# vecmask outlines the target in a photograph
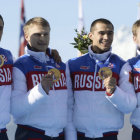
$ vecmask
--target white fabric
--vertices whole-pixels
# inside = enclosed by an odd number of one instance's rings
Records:
[[[26,78],[22,71],[16,67],[14,67],[13,70],[13,86],[11,102],[11,112],[14,118],[15,123],[18,124],[28,125],[44,130],[46,135],[53,137],[58,137],[59,133],[63,131],[63,129],[66,125],[67,121],[67,90],[51,90],[49,91],[49,95],[46,94],[41,85],[42,84],[39,84],[32,88],[31,90],[27,91],[27,87],[26,82],[27,84]],[[45,62],[48,58],[44,55],[41,53],[36,52],[28,51],[28,53],[35,57],[35,58],[41,62]],[[44,58],[45,60],[41,59]]]
[[[137,94],[136,92],[137,101],[137,105],[134,111],[133,111],[131,116],[130,119],[131,124],[136,126],[136,127],[140,129],[140,92],[138,92]],[[138,48],[137,50],[137,54],[140,55],[140,51]],[[140,86],[139,83],[138,86]],[[138,80],[139,80],[139,79],[138,78]]]
[[[11,89],[11,85],[1,85],[0,88],[0,129],[6,128],[6,126],[10,121],[10,105]],[[4,75],[4,73],[2,69],[0,69],[0,81],[2,81],[7,77],[9,76],[10,79],[12,77],[10,77],[11,75]],[[8,51],[4,49],[0,47],[2,49],[3,49],[3,52],[1,52],[2,54],[0,55],[4,55],[7,60],[9,61],[10,57],[13,59],[12,56],[9,55],[9,57],[6,52]],[[10,74],[12,72],[8,73]],[[13,65],[12,63],[11,65]]]
[[[66,72],[68,88],[68,105],[69,109],[68,114],[68,125],[66,129],[66,140],[77,140],[76,134],[76,130],[85,133],[86,138],[87,137],[94,138],[102,137],[104,132],[114,131],[118,131],[119,129],[123,127],[124,119],[124,113],[128,113],[132,111],[133,111],[136,106],[137,102],[135,94],[133,85],[129,82],[129,72],[131,71],[131,67],[128,63],[124,64],[121,70],[120,75],[119,83],[119,87],[117,86],[115,91],[113,95],[111,96],[107,96],[104,91],[88,91],[84,90],[80,91],[76,91],[73,93],[72,89],[72,85],[70,75],[68,61],[66,64]],[[100,54],[100,59],[106,58],[106,55],[108,55],[108,53],[103,53],[105,54]],[[94,85],[94,80],[93,82],[93,87]],[[91,118],[87,116],[92,116]]]
[[[7,127],[5,126],[9,123],[10,119],[10,104],[11,90],[11,85],[3,85],[1,86],[0,87],[0,129],[5,128]]]

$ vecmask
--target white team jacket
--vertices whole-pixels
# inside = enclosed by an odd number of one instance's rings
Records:
[[[7,127],[5,126],[9,123],[10,119],[10,103],[11,91],[12,75],[13,59],[11,52],[2,48],[0,48],[0,55],[3,59],[0,58],[0,66],[1,64],[0,69],[0,129],[5,128]],[[3,61],[3,65],[2,63]]]
[[[139,63],[140,61],[139,56],[140,58],[140,52],[138,49],[137,51],[138,55],[135,62],[133,63],[134,67],[135,69],[136,67],[135,71],[134,68],[132,72],[133,77],[134,85],[136,92],[137,101],[137,105],[135,109],[132,113],[130,120],[131,124],[136,126],[136,127],[140,129],[140,79],[139,81],[140,77],[139,70],[138,70],[140,67]],[[134,74],[133,71],[137,72],[137,74]],[[136,58],[131,58],[134,59]]]
[[[0,86],[0,107],[1,105],[0,110],[0,129],[5,128],[7,127],[5,126],[9,123],[10,119],[10,104],[11,90],[11,85],[2,85],[4,86]]]
[[[28,92],[27,86],[27,82],[30,84],[26,79],[25,75],[24,74],[21,70],[14,66],[13,71],[13,88],[11,102],[11,112],[14,118],[15,123],[18,124],[27,125],[38,128],[39,129],[45,130],[45,135],[49,136],[54,137],[58,136],[60,132],[62,132],[67,122],[67,89],[57,90],[53,89],[49,91],[49,95],[46,94],[42,87],[40,83],[39,83],[31,89]],[[50,60],[48,56],[44,55],[46,54],[42,52],[35,52],[28,50],[27,49],[28,53],[29,54],[35,58],[38,62],[34,67],[40,69],[44,66],[39,65],[38,63],[42,64],[45,63]],[[66,83],[61,83],[62,85],[66,84]],[[35,78],[35,73],[32,77],[34,76]],[[58,88],[60,87],[57,84]],[[64,80],[63,82],[66,80],[62,79]],[[33,64],[28,64],[31,65]]]
[[[102,137],[105,132],[113,131],[117,131],[121,128],[123,127],[124,119],[124,113],[128,113],[132,111],[133,111],[136,106],[136,102],[137,103],[133,85],[129,82],[129,73],[131,70],[130,64],[126,63],[124,64],[120,72],[118,84],[114,93],[112,96],[107,96],[105,92],[106,91],[96,91],[92,90],[92,91],[87,90],[77,91],[79,90],[73,91],[72,88],[72,83],[70,73],[69,62],[67,62],[66,67],[66,72],[68,88],[68,104],[69,108],[68,115],[68,125],[66,131],[66,140],[76,140],[76,130],[85,133],[86,138],[87,137],[94,138]],[[89,53],[93,55],[95,57],[101,60],[106,60],[107,57],[110,52],[107,52],[103,54],[95,54],[90,50],[89,49]],[[94,88],[96,86],[99,81],[95,81],[99,78],[98,77],[96,69],[97,68],[97,64],[96,63],[95,70],[95,75],[94,79],[92,83]],[[75,84],[83,86],[84,82],[80,80],[80,83],[74,81]],[[93,78],[91,76],[86,80],[89,81],[87,87],[92,82],[89,80]],[[81,68],[86,69],[87,69],[91,66],[85,66],[81,65]],[[81,56],[81,58],[77,58],[79,61],[85,56]],[[78,60],[77,62],[76,60],[77,64],[78,66]],[[79,81],[78,77],[77,78]]]

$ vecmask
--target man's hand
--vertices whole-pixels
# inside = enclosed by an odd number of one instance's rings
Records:
[[[61,58],[57,50],[55,49],[51,49],[51,55],[56,62],[58,63],[62,62]]]
[[[47,94],[49,94],[49,91],[50,89],[53,85],[54,84],[53,79],[53,75],[55,74],[51,73],[49,73],[44,77],[42,78],[41,83],[42,87],[46,93]]]
[[[113,94],[114,90],[115,92],[116,86],[116,79],[112,77],[107,77],[109,78],[105,78],[104,81],[104,85],[106,88],[106,92],[112,94]]]

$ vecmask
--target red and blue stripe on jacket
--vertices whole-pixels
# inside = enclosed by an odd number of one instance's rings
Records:
[[[103,80],[101,80],[98,73],[100,68],[101,67],[97,66],[97,70],[95,73],[95,67],[96,63],[95,60],[90,57],[88,53],[86,55],[73,59],[69,60],[69,67],[72,80],[73,84],[72,83],[74,92],[75,91],[86,90],[93,91],[91,90],[98,91],[105,91],[105,88],[103,84]],[[115,79],[116,78],[118,84],[119,76],[120,72],[123,65],[125,63],[121,58],[114,54],[111,54],[111,55],[108,66],[112,71],[112,75]],[[96,73],[95,79],[94,81],[94,76]],[[95,82],[94,84],[94,88],[93,86],[93,82]]]
[[[61,62],[61,63],[58,64],[54,62],[52,64],[52,61],[47,61],[47,63],[43,63],[37,60],[33,57],[27,54],[28,55],[25,55],[21,57],[15,62],[14,67],[16,67],[21,70],[24,74],[26,78],[27,84],[27,89],[29,90],[31,89],[36,85],[41,82],[42,76],[46,76],[44,75],[48,73],[49,68],[46,67],[49,66],[53,67],[57,69],[61,72],[61,77],[59,81],[58,81],[54,84],[54,88],[55,90],[59,90],[66,89],[66,81],[65,68],[66,68],[65,64]]]
[[[0,55],[2,58],[1,63],[2,64],[2,61],[3,61],[3,65],[2,65],[1,66],[0,69],[0,86],[5,85],[11,85],[12,81],[12,74],[13,60],[11,52],[2,48],[0,48]]]
[[[132,81],[134,85],[135,90],[136,94],[138,92],[140,92],[140,55],[138,55],[138,56],[128,60],[129,63],[132,69],[131,73],[132,77]]]

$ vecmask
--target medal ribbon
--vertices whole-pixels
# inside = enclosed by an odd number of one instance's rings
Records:
[[[96,58],[93,58],[98,66],[101,68],[103,67],[107,67],[108,66],[111,55],[111,53],[106,60],[104,61],[106,62],[101,61]]]

